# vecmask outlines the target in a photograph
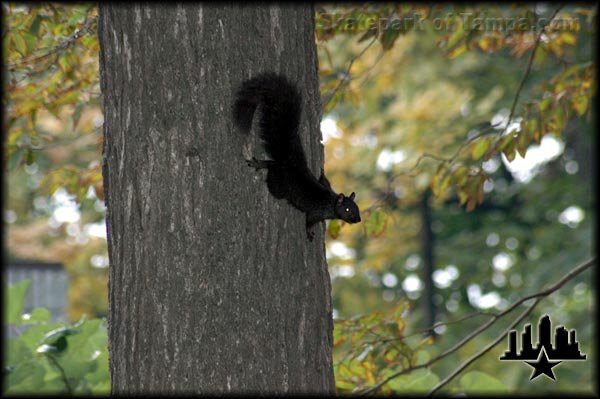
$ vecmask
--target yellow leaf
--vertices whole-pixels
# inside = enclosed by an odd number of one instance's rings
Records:
[[[588,100],[587,96],[583,95],[579,95],[581,96],[574,97],[573,100],[573,107],[579,116],[583,115],[587,110],[588,106]]]
[[[492,40],[490,37],[484,36],[486,37],[481,38],[478,42],[479,47],[484,51],[487,52],[491,49],[491,44]]]
[[[400,336],[403,334],[406,325],[404,319],[400,318],[396,320],[398,332]]]
[[[461,205],[465,203],[468,198],[468,193],[462,189],[458,191],[459,201]]]
[[[464,44],[457,47],[451,51],[450,52],[448,55],[449,60],[450,59],[453,59],[466,52],[467,51],[467,47],[466,44]]]
[[[336,239],[338,238],[341,228],[343,222],[337,219],[336,219],[329,221],[328,228],[328,234],[329,234],[331,238]]]
[[[448,48],[452,48],[453,47],[463,38],[464,38],[465,34],[463,27],[461,25],[452,33],[448,39],[447,44]]]
[[[504,154],[509,162],[511,162],[515,159],[516,155],[516,151],[514,151],[514,149],[509,150],[511,151],[503,151]]]
[[[575,45],[576,43],[576,36],[569,32],[565,32],[561,34],[560,37],[562,41],[563,42],[570,45]]]
[[[540,101],[539,106],[540,111],[543,112],[547,110],[552,103],[552,97],[546,97]]]

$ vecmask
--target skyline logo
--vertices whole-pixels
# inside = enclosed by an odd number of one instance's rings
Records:
[[[537,345],[533,348],[532,341],[531,323],[525,325],[524,331],[521,335],[521,350],[517,353],[517,330],[510,330],[508,337],[508,350],[498,359],[502,361],[523,361],[535,369],[529,379],[532,380],[543,374],[555,381],[556,380],[552,368],[564,361],[579,361],[586,360],[586,355],[581,353],[579,349],[579,344],[576,339],[576,329],[568,331],[563,325],[556,328],[554,336],[554,347],[552,344],[552,328],[550,318],[547,314],[539,319],[538,328],[538,340]]]

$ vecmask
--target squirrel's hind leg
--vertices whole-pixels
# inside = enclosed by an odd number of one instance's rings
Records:
[[[267,185],[270,192],[276,199],[288,198],[288,182],[284,173],[279,169],[272,164],[268,168],[267,181]]]
[[[286,198],[287,190],[287,180],[275,161],[271,160],[259,160],[253,157],[252,159],[246,161],[249,166],[254,168],[257,170],[264,169],[268,169],[267,180],[267,186],[271,194],[278,199]]]
[[[313,212],[309,212],[307,213],[306,214],[306,229],[307,237],[309,241],[313,241],[315,234],[315,230],[314,230],[320,221],[322,220],[317,213]]]

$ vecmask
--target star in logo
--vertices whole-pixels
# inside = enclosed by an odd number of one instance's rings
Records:
[[[554,375],[551,369],[560,363],[562,361],[554,362],[549,361],[544,347],[542,347],[536,362],[525,362],[534,368],[534,371],[529,379],[532,380],[536,378],[542,374],[544,374],[553,380],[556,380]]]

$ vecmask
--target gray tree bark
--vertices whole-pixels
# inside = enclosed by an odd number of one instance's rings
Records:
[[[319,127],[320,113],[313,9],[307,5],[245,7],[217,4],[152,5],[101,3],[99,23],[101,85],[104,98],[104,173],[110,265],[109,280],[109,351],[113,393],[334,393],[332,362],[332,324],[329,276],[326,267],[322,228],[311,243],[306,238],[304,214],[268,193],[264,172],[247,167],[245,160],[260,151],[255,139],[234,129],[231,116],[232,96],[241,81],[268,69],[283,73],[298,83],[304,98],[301,135],[313,172],[318,175],[324,160]]]
[[[424,321],[424,328],[428,328],[435,324],[436,312],[434,301],[435,289],[433,281],[433,273],[435,270],[434,258],[435,254],[435,249],[434,245],[435,237],[431,226],[432,222],[431,208],[429,202],[432,194],[430,189],[426,189],[421,195],[419,209],[421,221],[421,228],[420,237],[423,262],[423,272],[424,288],[422,297]],[[435,330],[430,330],[426,333],[429,336],[435,337]]]

